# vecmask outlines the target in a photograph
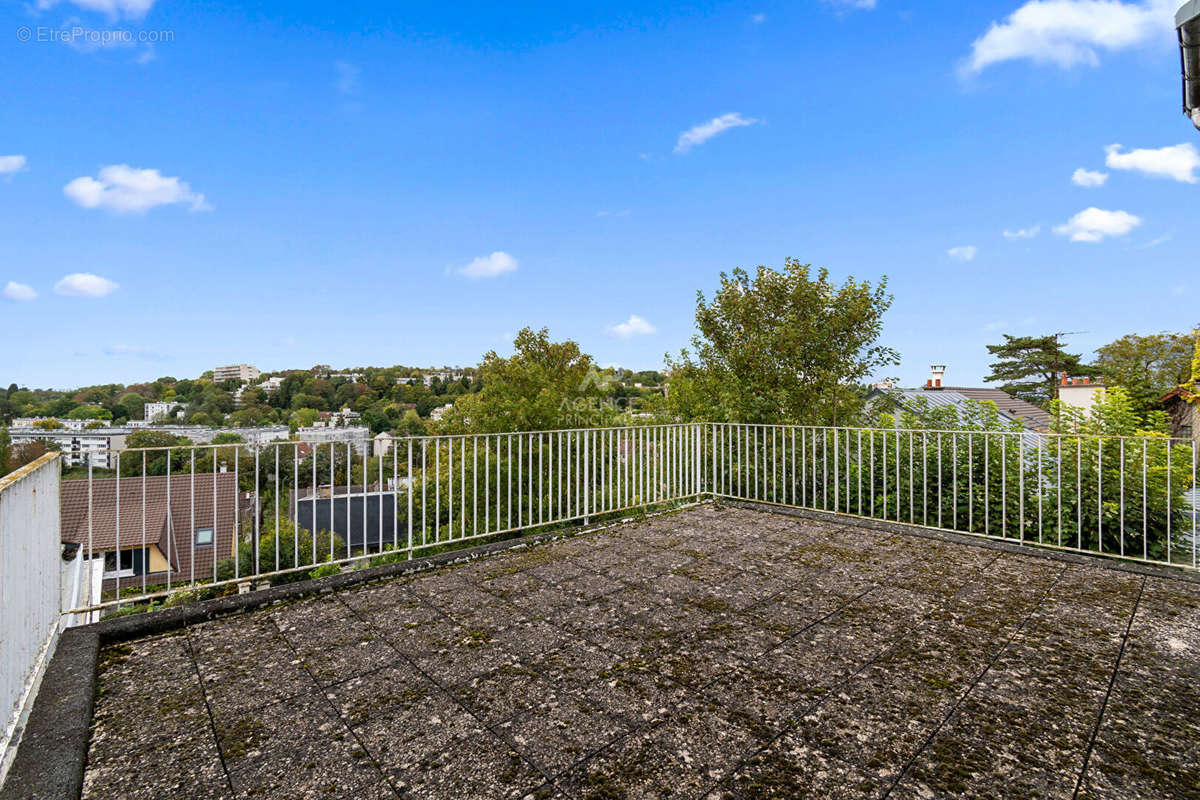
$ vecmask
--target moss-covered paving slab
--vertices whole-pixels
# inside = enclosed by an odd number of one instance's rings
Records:
[[[199,625],[169,634],[103,648],[85,780],[87,798],[502,798],[538,800],[631,800],[635,798],[1051,798],[1200,797],[1200,589],[1195,583],[1116,570],[1098,562],[1074,562],[847,524],[709,505]]]

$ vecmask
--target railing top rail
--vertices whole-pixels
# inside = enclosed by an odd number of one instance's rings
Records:
[[[993,430],[974,428],[945,429],[941,428],[914,428],[897,426],[889,427],[835,426],[821,426],[785,423],[756,423],[718,422],[701,424],[740,427],[750,427],[836,431],[935,433],[952,434],[994,435],[1019,437],[1028,436],[1039,436],[1049,438],[1090,439],[1119,440],[1119,439],[1158,442],[1174,442],[1189,443],[1194,440],[1184,437],[1157,435],[1142,435],[1097,434],[1078,432],[1047,432],[1024,429],[1020,430]]]
[[[529,436],[572,433],[661,429],[676,429],[689,426],[710,424],[701,422],[687,423],[679,422],[597,427],[445,434],[437,434],[413,436],[388,436],[382,439],[374,437],[334,437],[313,441],[294,439],[258,442],[197,443],[150,447],[89,449],[85,452],[96,454],[116,454],[126,456],[131,454],[191,450],[209,451],[224,448],[236,448],[249,449],[304,445],[314,447],[356,444],[368,445],[377,441],[395,442],[443,440],[511,436]]]

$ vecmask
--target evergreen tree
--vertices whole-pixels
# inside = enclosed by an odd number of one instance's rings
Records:
[[[1060,345],[1059,334],[1016,337],[1004,334],[1005,343],[987,346],[988,352],[997,358],[992,364],[992,374],[985,378],[985,382],[1003,382],[1000,388],[1012,395],[1044,408],[1056,397],[1056,387],[1063,372],[1069,377],[1089,374],[1092,368],[1082,363],[1080,355],[1065,352]]]

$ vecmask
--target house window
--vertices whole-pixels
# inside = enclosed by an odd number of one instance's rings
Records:
[[[1178,436],[1185,439],[1189,439],[1193,438],[1193,426],[1189,425],[1180,425]]]
[[[196,546],[209,546],[213,544],[213,527],[203,527],[196,530],[195,541]]]
[[[119,552],[105,552],[104,557],[104,578],[130,577],[136,574],[134,569],[135,557],[135,550],[124,550]]]

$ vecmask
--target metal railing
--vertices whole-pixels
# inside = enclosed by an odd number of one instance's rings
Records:
[[[77,541],[87,559],[105,558],[103,597],[88,608],[147,602],[188,590],[207,592],[242,590],[354,566],[406,559],[519,533],[587,523],[704,499],[724,498],[826,511],[992,537],[1030,544],[1196,568],[1198,553],[1196,494],[1197,454],[1189,442],[1158,437],[1113,437],[1004,431],[690,423],[609,428],[381,439],[370,442],[219,444],[113,452],[111,472],[88,467],[86,480],[63,482],[64,539]]]
[[[88,559],[105,558],[103,599],[92,607],[106,607],[164,598],[183,590],[210,591],[234,585],[244,589],[307,577],[315,571],[414,557],[529,531],[578,524],[699,499],[707,492],[705,428],[695,423],[532,432],[377,439],[370,442],[227,444],[130,450],[112,453],[113,471],[88,466],[86,479],[64,482],[64,537],[74,537]]]
[[[1195,500],[1197,453],[1190,441],[1170,438],[1036,433],[1026,431],[835,428],[774,425],[712,424],[712,457],[716,496],[813,509],[1011,540],[1022,543],[1195,568],[1198,554],[1198,516]]]

